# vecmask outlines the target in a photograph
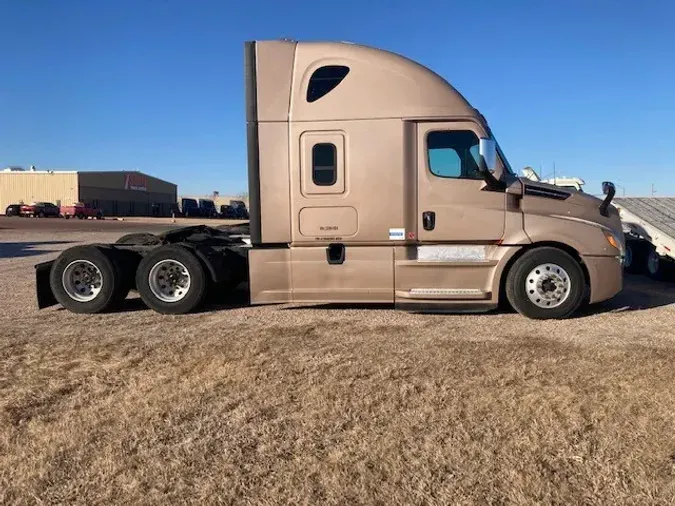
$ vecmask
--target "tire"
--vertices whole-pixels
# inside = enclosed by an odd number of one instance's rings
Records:
[[[70,216],[67,212],[64,216],[64,217],[66,220],[70,219]]]
[[[197,256],[186,247],[178,245],[166,245],[153,250],[141,260],[136,273],[136,286],[141,298],[147,306],[159,313],[166,314],[185,314],[193,311],[198,308],[203,301],[207,292],[207,278],[205,270]],[[182,273],[182,281],[163,284],[166,276]],[[186,281],[185,271],[189,278],[189,285],[185,287]]]
[[[646,272],[647,266],[647,257],[651,246],[648,242],[641,240],[626,240],[626,252],[624,262],[624,272],[632,274],[642,274]]]
[[[96,218],[97,220],[101,220],[103,217],[102,212],[101,214],[100,212],[96,214]]]
[[[105,312],[117,308],[125,298],[129,290],[123,281],[123,274],[119,264],[114,258],[113,253],[97,246],[87,245],[73,247],[66,250],[55,260],[50,273],[50,286],[56,299],[63,307],[72,312],[89,314]],[[77,262],[81,262],[88,274],[101,277],[101,284],[99,292],[91,298],[91,293],[83,295],[79,301],[73,294],[80,285],[83,274],[78,267]],[[98,268],[98,273],[91,271]]]
[[[77,215],[77,218],[81,220],[85,218],[84,214],[81,213]]]
[[[160,240],[157,236],[151,233],[132,233],[121,236],[115,243],[117,244],[148,245],[159,244]]]
[[[657,281],[662,281],[668,278],[670,265],[668,261],[657,253],[655,248],[651,244],[645,259],[645,270],[650,278]]]
[[[514,263],[507,274],[506,283],[506,295],[513,308],[520,314],[532,319],[564,319],[570,317],[582,304],[586,286],[584,274],[580,265],[571,255],[559,249],[551,247],[540,247],[526,252],[519,258]]]
[[[45,218],[46,215],[45,214],[43,211],[40,211],[38,214],[38,218]]]

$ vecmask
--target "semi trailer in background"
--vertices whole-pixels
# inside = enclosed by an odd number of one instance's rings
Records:
[[[134,289],[149,307],[161,313],[182,314],[200,307],[208,291],[227,292],[246,285],[251,304],[304,303],[386,303],[410,311],[484,311],[505,302],[529,318],[567,318],[583,304],[607,300],[622,290],[624,238],[618,210],[610,204],[615,192],[612,183],[603,183],[604,198],[519,177],[512,169],[484,116],[441,76],[404,56],[352,43],[277,41],[246,42],[244,64],[250,219],[248,228],[186,227],[161,234],[130,234],[113,244],[76,246],[64,250],[55,260],[36,265],[38,307],[60,304],[73,312],[94,313],[115,308]]]
[[[619,211],[625,235],[626,251],[624,264],[627,272],[636,273],[645,273],[654,279],[661,280],[672,276],[675,271],[675,197],[622,197],[616,199],[615,205]]]

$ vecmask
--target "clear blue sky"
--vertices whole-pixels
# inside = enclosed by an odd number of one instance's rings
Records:
[[[246,172],[243,76],[243,41],[251,39],[278,38],[348,40],[393,50],[417,60],[443,75],[486,115],[514,169],[530,165],[550,175],[555,161],[558,174],[582,176],[593,193],[604,179],[613,180],[630,194],[650,194],[652,182],[660,195],[674,194],[675,142],[675,1],[544,1],[344,1],[110,0],[0,0],[0,20],[3,35],[0,56],[0,166],[33,164],[40,168],[91,170],[137,169],[179,183],[179,192],[246,191]]]

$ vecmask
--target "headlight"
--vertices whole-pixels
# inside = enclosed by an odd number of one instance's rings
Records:
[[[620,256],[623,257],[625,253],[623,239],[618,237],[613,232],[609,230],[603,229],[603,233],[605,236],[609,244],[615,248],[620,251]]]

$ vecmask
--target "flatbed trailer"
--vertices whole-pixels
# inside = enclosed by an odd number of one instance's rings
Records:
[[[662,279],[672,274],[675,266],[675,197],[623,197],[614,199],[613,204],[619,211],[625,236],[626,250],[624,265],[627,272],[636,273],[645,273],[655,279]]]

